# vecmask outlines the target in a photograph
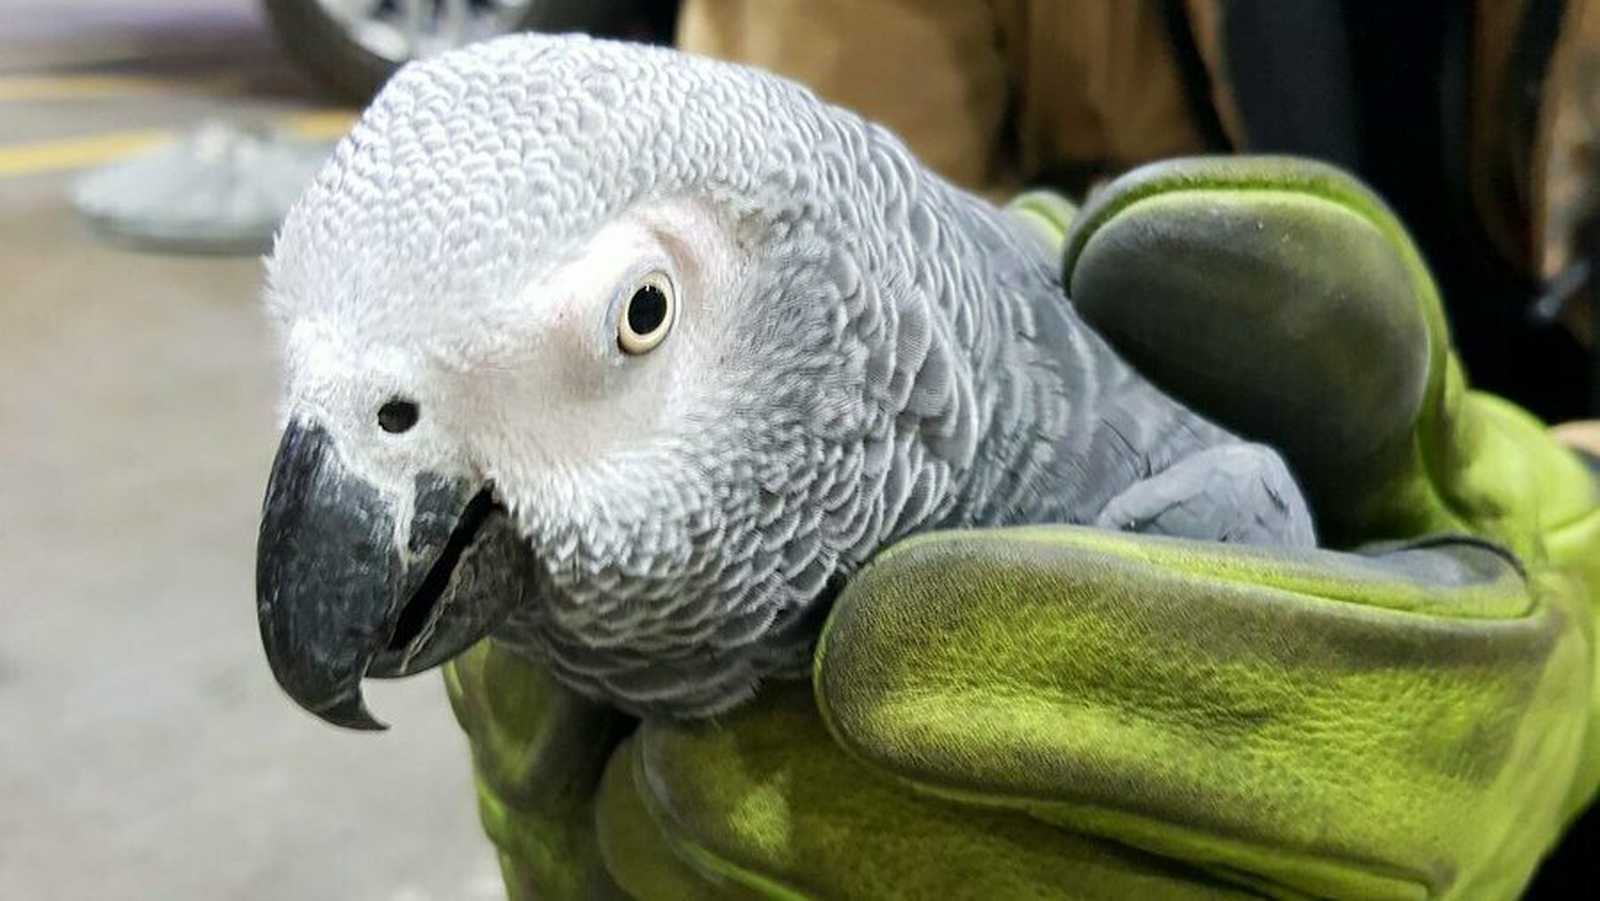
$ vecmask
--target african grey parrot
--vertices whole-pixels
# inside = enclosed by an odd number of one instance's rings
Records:
[[[918,530],[1026,523],[1073,523],[1228,541],[1312,545],[1308,508],[1278,454],[1227,433],[1153,388],[1080,321],[1064,294],[1055,259],[1018,219],[924,170],[893,134],[772,75],[671,51],[578,38],[523,35],[496,40],[406,67],[380,94],[285,220],[269,262],[268,302],[284,348],[286,428],[267,489],[258,552],[258,615],[276,678],[298,703],[334,724],[381,729],[361,701],[362,677],[406,675],[444,662],[486,635],[543,663],[573,689],[644,717],[712,716],[749,698],[763,679],[802,676],[830,593],[879,549]]]

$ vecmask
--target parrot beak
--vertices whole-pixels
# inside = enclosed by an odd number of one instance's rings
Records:
[[[257,606],[263,646],[277,682],[301,707],[331,723],[355,729],[386,729],[366,708],[361,692],[361,678],[409,675],[444,662],[478,640],[519,600],[529,567],[519,565],[530,552],[517,539],[489,486],[424,472],[416,477],[412,497],[381,490],[353,473],[342,463],[331,436],[321,426],[295,421],[286,429],[274,462],[265,497],[257,554]]]

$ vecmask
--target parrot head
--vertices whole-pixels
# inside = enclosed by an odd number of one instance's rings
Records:
[[[406,66],[380,94],[287,217],[268,262],[267,304],[282,345],[284,431],[266,491],[257,556],[257,615],[275,677],[302,707],[338,725],[381,729],[362,702],[361,679],[407,675],[442,663],[489,633],[522,637],[579,688],[641,707],[668,692],[699,699],[685,709],[715,709],[750,691],[761,667],[736,653],[791,628],[899,496],[897,511],[935,496],[928,483],[882,489],[895,413],[870,395],[911,391],[903,371],[927,353],[927,322],[888,308],[862,286],[864,268],[894,269],[894,251],[875,235],[879,216],[904,216],[916,166],[892,138],[777,78],[660,49],[523,34]],[[685,685],[692,660],[720,660],[723,686]],[[865,197],[869,211],[830,198]]]

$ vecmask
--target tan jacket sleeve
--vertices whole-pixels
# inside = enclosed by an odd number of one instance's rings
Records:
[[[1546,76],[1533,152],[1532,226],[1537,243],[1536,276],[1551,278],[1572,261],[1574,233],[1591,208],[1600,203],[1600,3],[1595,0],[1573,0],[1568,5],[1559,38]],[[1595,336],[1588,303],[1568,303],[1564,318],[1567,324],[1584,342],[1594,345]]]
[[[1008,114],[1010,87],[999,22],[991,4],[980,0],[686,0],[680,14],[678,44],[686,51],[754,65],[806,84],[827,100],[851,109],[898,132],[925,164],[961,185],[994,191],[1015,187],[1006,162],[1005,120]]]
[[[1026,185],[1043,182],[1069,191],[1143,161],[1203,150],[1155,4],[1125,0],[686,0],[679,23],[679,45],[684,50],[755,65],[807,84],[828,100],[851,108],[899,133],[923,161],[958,183],[999,199]]]

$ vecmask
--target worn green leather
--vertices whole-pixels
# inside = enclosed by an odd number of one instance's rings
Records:
[[[921,535],[881,554],[838,599],[817,651],[814,685],[779,688],[721,721],[692,727],[628,721],[557,688],[540,669],[484,643],[447,668],[447,686],[473,748],[485,827],[499,848],[511,897],[762,898],[1512,898],[1600,781],[1594,629],[1600,593],[1600,507],[1593,478],[1521,411],[1464,388],[1430,278],[1403,231],[1377,200],[1336,171],[1294,160],[1185,160],[1140,171],[1110,187],[1076,218],[1065,252],[1069,290],[1084,316],[1162,386],[1230,427],[1283,448],[1314,501],[1327,550],[1282,552],[1053,526]],[[1021,212],[1036,227],[1064,221],[1065,208],[1033,197]]]

